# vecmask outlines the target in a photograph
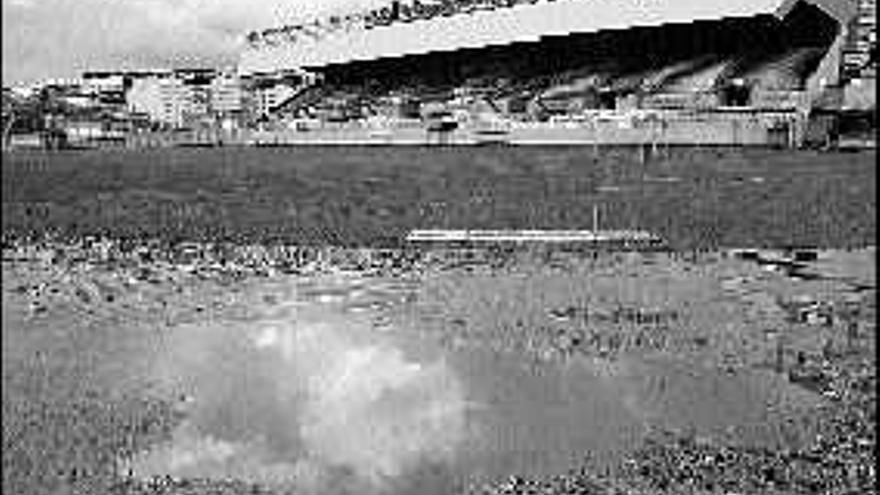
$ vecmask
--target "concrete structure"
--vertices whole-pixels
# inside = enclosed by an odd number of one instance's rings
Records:
[[[243,51],[240,66],[243,73],[270,72],[294,68],[318,69],[330,65],[474,48],[536,42],[546,37],[625,29],[767,15],[783,18],[802,1],[817,5],[845,25],[855,16],[857,0],[708,0],[685,2],[678,0],[655,0],[647,4],[640,0],[556,0],[429,19],[378,27],[372,29],[340,30],[321,36],[298,36],[294,41],[259,45],[248,45]]]
[[[274,109],[296,94],[297,88],[286,83],[282,82],[277,82],[263,87],[258,87],[254,89],[254,101],[256,116],[263,117],[270,115]]]
[[[863,78],[856,78],[849,81],[844,88],[841,106],[843,110],[876,111],[876,96],[877,90],[876,77],[867,77]]]
[[[211,109],[211,91],[213,82],[218,75],[218,70],[211,68],[180,68],[174,70],[174,77],[184,87],[181,91],[181,115],[184,127],[191,127],[204,124],[212,120]]]
[[[319,74],[326,83],[316,90],[318,107],[349,98],[375,113],[387,96],[400,93],[420,103],[436,102],[449,111],[456,109],[456,91],[472,88],[492,107],[488,112],[470,104],[459,110],[467,114],[496,113],[505,121],[532,120],[512,127],[503,139],[491,132],[492,139],[521,144],[545,142],[631,144],[661,141],[666,144],[799,145],[815,109],[873,108],[875,83],[864,78],[874,68],[865,62],[876,45],[873,29],[874,0],[703,0],[695,3],[675,0],[542,0],[505,7],[489,7],[465,13],[383,22],[368,29],[314,29],[310,35],[274,30],[271,36],[256,36],[242,54],[240,71],[252,75],[304,70]],[[326,126],[303,133],[282,131],[272,138],[284,142],[426,142],[416,129],[389,127],[379,130],[352,122],[347,126]],[[258,114],[266,116],[298,90],[292,85],[265,84],[256,88]],[[629,115],[646,109],[661,113],[663,124],[662,136],[641,124],[625,125]],[[479,143],[484,138],[479,127],[468,123],[442,137],[457,143]],[[590,118],[590,113],[601,109],[616,112],[617,125]],[[298,97],[286,106],[294,111],[311,107]],[[862,63],[858,78],[851,76],[852,59]],[[276,129],[291,128],[278,113]],[[588,124],[564,121],[571,117],[587,118]],[[511,110],[516,96],[520,114]],[[505,89],[504,78],[514,82]],[[337,119],[357,121],[360,117]]]
[[[843,70],[846,76],[853,79],[864,78],[876,78],[876,60],[871,60],[872,55],[871,50],[876,48],[876,0],[859,0],[858,7],[858,14],[847,26],[847,37],[843,55]]]
[[[134,113],[147,114],[152,121],[179,128],[188,127],[213,120],[217,113],[231,113],[241,111],[243,97],[240,83],[235,75],[218,75],[214,69],[179,69],[173,71],[155,72],[132,79],[126,95],[128,110]]]
[[[215,114],[222,115],[227,115],[240,113],[244,110],[245,96],[242,80],[237,75],[226,73],[219,75],[212,80],[210,87],[210,111]]]
[[[20,87],[25,91],[35,92],[44,88],[51,87],[75,90],[79,90],[84,86],[84,82],[83,78],[74,77],[70,78],[49,78],[33,84]]]
[[[282,105],[308,87],[316,82],[315,75],[299,70],[283,70],[269,74],[252,74],[247,77],[244,85],[248,94],[248,112],[257,119],[263,119],[269,116]]]
[[[106,140],[113,139],[123,141],[126,132],[123,129],[115,128],[108,123],[89,121],[70,121],[63,124],[63,129],[67,137],[68,143],[73,144],[83,143],[96,140]]]
[[[436,144],[459,145],[476,145],[494,143],[517,145],[543,145],[638,146],[650,149],[661,149],[671,146],[768,146],[793,147],[801,141],[805,131],[801,114],[787,111],[730,110],[724,112],[702,113],[681,112],[658,117],[638,111],[629,114],[601,113],[587,120],[539,122],[509,122],[487,133],[484,126],[464,125],[444,133],[432,132],[419,120],[400,120],[384,121],[378,125],[367,123],[340,124],[316,122],[286,130],[252,133],[250,137],[251,144],[274,145],[428,145]]]
[[[126,92],[130,85],[131,77],[124,72],[120,71],[106,71],[104,72],[87,72],[83,73],[81,90],[83,95],[90,97],[93,101],[95,105],[124,107],[126,102]]]
[[[82,87],[84,92],[95,94],[114,92],[120,93],[125,91],[126,87],[126,81],[127,77],[124,72],[84,72],[82,78]]]
[[[677,0],[658,0],[647,6],[636,0],[555,0],[415,21],[357,30],[336,30],[319,37],[303,37],[266,44],[249,45],[242,54],[240,69],[244,75],[294,70],[310,70],[337,82],[347,74],[373,74],[383,79],[406,71],[408,77],[418,76],[418,70],[406,70],[417,65],[435,73],[473,71],[474,66],[516,63],[517,53],[532,63],[541,64],[546,58],[575,60],[592,58],[603,32],[621,40],[618,44],[607,45],[601,50],[620,51],[620,57],[637,57],[629,45],[644,43],[649,50],[658,45],[674,46],[680,58],[661,68],[644,67],[651,73],[595,73],[591,77],[617,79],[608,83],[615,88],[604,103],[597,93],[579,107],[614,107],[614,92],[626,96],[652,86],[650,93],[664,93],[668,96],[647,102],[649,107],[658,108],[702,105],[712,100],[711,93],[734,77],[745,78],[749,88],[758,87],[762,104],[772,101],[767,92],[778,92],[777,99],[787,99],[780,91],[806,91],[808,106],[831,88],[839,88],[845,83],[841,69],[856,25],[869,24],[865,12],[873,12],[868,0],[710,0],[683,3]],[[758,46],[745,46],[766,39],[769,57],[784,44],[789,53],[777,53],[778,60],[764,60],[764,67],[751,67],[742,64]],[[706,67],[687,67],[698,62],[700,56],[687,55],[688,47],[700,45],[704,55],[725,53],[726,58]],[[546,106],[568,110],[573,100],[565,96],[558,101],[546,100]],[[764,76],[775,71],[775,79],[788,77],[792,81],[781,86]],[[634,27],[653,28],[654,35],[632,35]],[[807,70],[812,72],[804,83],[789,76]],[[390,61],[409,55],[411,62],[396,65]],[[474,48],[485,48],[486,58],[477,56]],[[548,57],[535,57],[533,52],[541,49]],[[699,92],[709,99],[691,98]],[[264,97],[271,101],[275,96],[270,92]],[[471,65],[464,71],[454,66]],[[625,98],[620,102],[641,104]],[[722,106],[730,97],[720,98]],[[857,38],[871,37],[862,33]]]
[[[30,133],[28,134],[13,134],[8,137],[8,142],[4,144],[12,149],[19,148],[33,148],[35,149],[44,147],[44,142],[42,136],[38,133]]]
[[[156,75],[133,81],[126,97],[129,111],[148,114],[152,121],[174,127],[183,127],[185,114],[191,109],[191,90],[182,81],[170,74]]]

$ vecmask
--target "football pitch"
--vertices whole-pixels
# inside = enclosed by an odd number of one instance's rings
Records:
[[[236,148],[4,154],[2,172],[2,225],[5,233],[48,232],[193,240],[227,240],[247,242],[354,246],[395,244],[413,229],[590,229],[597,210],[603,229],[640,229],[657,234],[677,249],[711,249],[721,246],[766,246],[858,247],[873,243],[875,232],[875,152],[847,153],[792,152],[768,150],[675,149],[645,157],[636,149],[593,149],[589,147],[534,147],[450,148],[426,147],[313,147],[305,148]]]

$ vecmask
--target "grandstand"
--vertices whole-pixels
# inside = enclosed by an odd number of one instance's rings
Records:
[[[347,135],[370,142],[372,123],[408,128],[441,113],[460,125],[423,126],[448,129],[460,137],[459,142],[472,142],[486,122],[505,121],[512,141],[534,141],[630,143],[661,140],[675,144],[696,140],[710,144],[802,144],[809,134],[807,123],[813,109],[844,100],[850,86],[873,87],[875,35],[866,33],[866,12],[873,12],[873,0],[703,0],[696,2],[673,0],[462,0],[394,2],[384,8],[251,33],[241,56],[240,72],[256,81],[277,78],[279,73],[317,74],[289,84],[288,97],[265,116],[277,123],[275,129],[302,128],[289,123],[305,119],[331,125],[335,136]],[[873,111],[874,101],[862,90],[860,104]]]

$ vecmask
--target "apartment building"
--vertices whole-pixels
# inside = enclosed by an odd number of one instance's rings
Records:
[[[220,73],[211,81],[210,88],[210,111],[214,114],[220,116],[226,116],[238,114],[242,112],[244,108],[245,95],[241,80],[237,75],[229,73]]]
[[[848,27],[848,38],[843,54],[843,72],[846,79],[876,78],[876,60],[874,60],[876,47],[876,0],[859,0],[858,7],[858,14]]]
[[[119,71],[93,71],[83,73],[81,88],[83,94],[92,98],[95,103],[106,104],[117,104],[121,105],[125,103],[125,94],[130,82],[130,77],[123,72]]]
[[[192,97],[190,89],[181,79],[174,77],[172,72],[161,74],[156,74],[133,81],[126,95],[128,110],[133,113],[142,113],[148,115],[151,121],[177,128],[184,127],[185,116],[190,110]]]

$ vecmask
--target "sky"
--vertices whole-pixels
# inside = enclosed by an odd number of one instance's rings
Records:
[[[50,78],[75,77],[85,70],[176,67],[181,66],[223,66],[235,63],[242,36],[249,30],[310,20],[322,16],[385,4],[384,0],[2,0],[2,79],[4,85]]]

